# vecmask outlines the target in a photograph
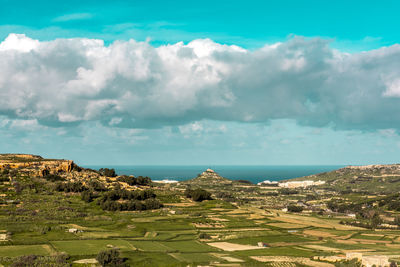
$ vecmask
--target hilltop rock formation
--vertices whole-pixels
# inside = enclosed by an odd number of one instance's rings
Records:
[[[230,184],[233,182],[232,181],[221,176],[213,170],[211,169],[207,169],[207,170],[198,175],[197,177],[188,181],[188,183],[199,184]]]

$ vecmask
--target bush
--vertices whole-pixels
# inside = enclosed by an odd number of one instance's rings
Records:
[[[103,210],[114,211],[138,211],[154,209],[158,209],[164,206],[157,200],[155,199],[148,199],[143,202],[138,200],[132,200],[125,202],[119,202],[110,200],[102,201],[98,202]]]
[[[35,255],[27,255],[25,256],[21,256],[15,259],[15,261],[10,265],[13,267],[27,267],[32,266],[34,265],[37,258],[37,256]]]
[[[211,197],[211,193],[203,189],[198,188],[198,189],[193,190],[189,189],[188,188],[185,192],[186,197],[191,198],[195,201],[200,202],[204,200],[208,200],[212,199]]]
[[[95,180],[90,180],[90,182],[88,184],[89,188],[95,191],[103,192],[108,190],[107,189],[104,185],[104,184],[99,181]]]
[[[106,267],[111,266],[109,267],[113,266],[117,267],[118,266],[128,266],[124,263],[124,259],[119,257],[120,255],[119,251],[116,249],[112,249],[110,250],[102,251],[97,255],[96,259],[101,265],[102,266]]]
[[[294,205],[289,205],[287,208],[289,212],[301,212],[303,211],[303,207]]]
[[[29,267],[36,266],[36,267],[43,266],[62,267],[71,266],[68,262],[69,257],[66,253],[62,253],[52,256],[44,256],[28,255],[17,257],[12,259],[12,264],[9,266],[16,267]]]
[[[211,236],[206,233],[203,232],[199,234],[199,238],[202,239],[211,239]]]
[[[216,197],[224,200],[225,201],[230,202],[234,202],[238,200],[230,193],[222,191],[215,193],[215,195]]]
[[[298,190],[294,189],[287,188],[283,188],[279,190],[279,193],[282,195],[291,195],[298,194],[299,192]]]
[[[58,182],[55,186],[55,190],[60,192],[64,191],[65,192],[82,192],[88,189],[81,183],[83,182],[68,182],[66,183],[62,182]]]
[[[45,179],[51,182],[61,181],[65,181],[65,179],[58,175],[52,174],[46,174],[48,175],[44,176]]]
[[[86,202],[89,203],[93,201],[95,197],[92,191],[83,191],[81,194],[81,199]]]
[[[162,207],[163,206],[158,200],[153,198],[149,198],[144,201],[144,204],[147,210],[158,209]]]
[[[99,169],[100,176],[101,175],[108,177],[115,177],[117,176],[115,170],[115,169],[114,169],[103,168]]]
[[[137,178],[130,176],[124,176],[126,175],[119,177],[117,180],[121,182],[124,182],[131,186],[136,185],[149,185],[151,184],[151,180],[149,177],[145,177],[139,176]]]

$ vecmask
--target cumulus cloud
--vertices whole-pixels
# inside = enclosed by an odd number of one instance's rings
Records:
[[[36,121],[40,124],[49,126],[74,125],[87,121],[99,121],[110,127],[153,128],[168,125],[182,125],[205,119],[225,121],[264,122],[273,119],[292,119],[303,125],[316,126],[334,125],[339,128],[370,130],[391,128],[400,129],[400,89],[400,46],[396,45],[366,52],[350,54],[331,49],[327,40],[295,37],[285,42],[268,45],[253,51],[236,46],[219,44],[207,39],[195,40],[187,44],[179,43],[155,47],[146,42],[126,41],[117,41],[107,46],[99,39],[61,39],[45,42],[34,40],[24,35],[10,34],[0,45],[0,114],[13,118]]]

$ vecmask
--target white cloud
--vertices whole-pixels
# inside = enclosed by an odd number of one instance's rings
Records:
[[[378,129],[400,129],[400,117],[393,115],[400,112],[400,72],[400,46],[396,45],[362,53],[350,54],[331,49],[328,42],[320,39],[305,39],[297,36],[285,42],[268,45],[252,52],[236,46],[219,44],[207,39],[195,40],[187,44],[179,43],[154,47],[147,42],[117,41],[106,47],[103,41],[94,39],[59,39],[42,43],[22,35],[11,34],[0,45],[0,114],[19,119],[35,120],[41,124],[52,126],[71,125],[86,121],[101,121],[104,125],[131,128],[152,128],[167,125],[191,125],[204,119],[225,121],[262,122],[274,119],[292,119],[304,125],[317,126],[333,125],[338,128],[371,130]]]
[[[392,97],[400,97],[400,79],[398,79],[396,80],[387,82],[386,85],[386,90],[383,94],[383,96]]]
[[[64,22],[76,20],[85,20],[90,19],[94,16],[92,14],[88,13],[73,13],[71,14],[67,14],[57,17],[52,20],[55,22]]]
[[[20,52],[28,52],[38,47],[39,43],[39,41],[38,40],[34,40],[25,36],[24,34],[11,34],[1,43],[0,44],[0,51],[8,51],[10,52],[14,50]]]

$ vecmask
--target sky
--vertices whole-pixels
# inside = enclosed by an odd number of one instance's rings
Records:
[[[400,23],[398,19],[399,1],[199,1],[34,1],[0,0],[0,153],[31,153],[53,158],[68,158],[85,165],[354,165],[400,162],[400,155]]]

